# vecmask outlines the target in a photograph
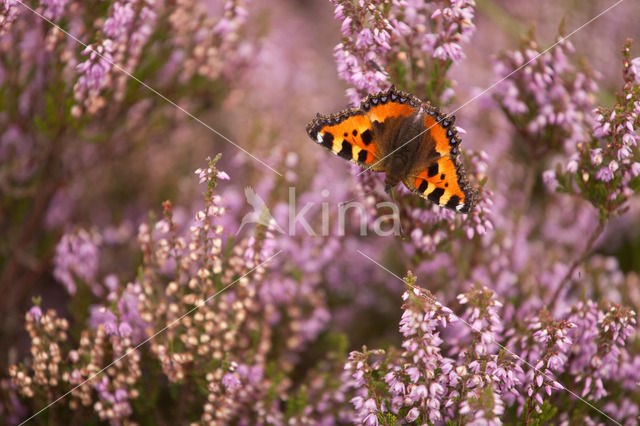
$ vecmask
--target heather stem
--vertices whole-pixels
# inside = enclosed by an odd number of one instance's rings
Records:
[[[557,288],[548,302],[550,303],[556,300],[565,286],[570,280],[577,267],[584,262],[591,252],[596,241],[600,236],[604,230],[606,225],[606,220],[600,220],[598,225],[592,234],[588,241],[586,246],[582,253],[572,264],[570,268],[563,278],[560,282]]]

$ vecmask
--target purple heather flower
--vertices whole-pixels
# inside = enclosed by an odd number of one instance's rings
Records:
[[[124,401],[128,399],[128,394],[127,390],[123,389],[116,389],[114,393],[115,400],[119,402]]]
[[[31,317],[37,322],[39,321],[42,315],[42,311],[40,307],[38,306],[32,306],[29,310],[28,312]]]
[[[640,85],[640,57],[636,57],[630,61],[630,71],[631,73],[634,77],[636,83]]]
[[[70,0],[42,0],[41,4],[45,7],[44,16],[51,20],[56,21],[63,15],[65,7]]]
[[[90,309],[90,313],[88,322],[91,327],[96,328],[101,325],[104,326],[105,332],[109,335],[117,334],[118,330],[117,317],[112,311],[107,308],[103,306],[91,306]]]
[[[54,259],[54,276],[67,290],[71,294],[75,294],[76,288],[76,277],[91,285],[94,283],[97,274],[99,254],[98,248],[90,233],[82,229],[75,231],[75,232],[64,234],[56,247],[56,253]]]
[[[575,143],[583,141],[587,138],[585,127],[591,120],[591,116],[583,111],[591,111],[593,107],[590,100],[596,87],[592,78],[569,63],[567,54],[573,51],[571,43],[559,37],[559,44],[551,51],[543,53],[538,57],[537,44],[532,40],[519,50],[505,52],[497,60],[494,66],[494,72],[500,77],[510,76],[499,84],[495,98],[501,106],[509,112],[511,120],[524,131],[532,136],[531,143],[540,137],[546,137],[545,143],[559,151],[570,151]],[[509,76],[514,70],[536,57],[518,73]],[[553,139],[543,135],[553,133]]]
[[[407,414],[405,417],[405,420],[410,423],[416,420],[418,417],[420,413],[419,409],[417,407],[413,407]]]
[[[227,389],[228,390],[232,392],[241,387],[241,383],[237,376],[232,373],[227,373],[223,376],[222,380],[222,383]]]
[[[612,180],[614,177],[614,175],[610,167],[604,166],[606,167],[601,167],[596,173],[595,175],[596,179],[600,180],[604,182],[608,182]]]
[[[110,16],[104,21],[103,29],[106,35],[111,38],[117,40],[127,37],[135,16],[135,12],[133,8],[132,2],[128,2],[117,2],[113,4],[113,8]]]
[[[77,65],[76,69],[79,75],[78,79],[74,88],[74,96],[77,101],[83,100],[86,96],[97,96],[98,93],[107,86],[108,81],[107,77],[112,67],[113,59],[110,51],[112,46],[109,42],[103,45],[95,46],[87,46],[81,54],[90,56],[84,61]]]
[[[139,284],[135,283],[136,284],[128,284],[126,288],[122,293],[117,303],[117,307],[120,321],[127,324],[129,333],[132,337],[132,340],[136,343],[143,340],[146,335],[146,328],[150,325],[142,319],[139,309],[139,300],[138,295],[142,290]]]
[[[132,329],[128,322],[121,322],[118,327],[118,333],[123,337],[128,337],[132,334]]]
[[[603,157],[602,148],[598,148],[590,150],[590,156],[591,164],[595,166],[599,166],[602,162],[603,161]]]
[[[114,292],[118,289],[119,285],[119,281],[117,275],[113,274],[108,274],[104,279],[104,283],[105,287],[110,291],[108,292]]]

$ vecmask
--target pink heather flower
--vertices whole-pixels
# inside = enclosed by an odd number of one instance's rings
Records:
[[[363,409],[371,413],[377,410],[377,405],[375,399],[371,398],[370,398],[366,400],[363,405]]]
[[[132,334],[132,329],[130,325],[126,322],[121,322],[119,326],[118,325],[118,330],[119,334],[123,337],[128,337]]]
[[[53,21],[57,21],[61,17],[64,12],[65,7],[70,0],[42,0],[41,4],[45,7],[44,16]]]
[[[622,141],[625,146],[634,147],[637,145],[638,136],[635,132],[635,131],[632,126],[632,128],[629,133],[625,133],[622,137]]]
[[[590,152],[590,156],[591,164],[597,167],[598,166],[602,163],[603,159],[603,152],[602,148],[595,148],[597,149],[592,149]]]
[[[630,71],[634,77],[636,83],[640,85],[640,57],[636,57],[630,61]]]
[[[542,177],[543,181],[550,191],[555,191],[559,184],[556,178],[556,175],[554,170],[547,170],[543,172]]]
[[[364,398],[360,396],[356,396],[350,400],[351,404],[353,405],[355,409],[359,411],[363,406],[364,402]]]
[[[228,174],[226,172],[222,171],[217,171],[217,175],[216,175],[218,179],[226,180],[230,180],[230,178]]]
[[[118,2],[114,3],[111,15],[105,20],[103,28],[106,35],[114,40],[118,40],[124,37],[127,37],[135,16],[135,13],[131,2]]]
[[[110,291],[108,292],[114,292],[118,289],[119,285],[119,281],[117,275],[113,274],[108,274],[104,279],[104,283],[105,287]]]
[[[37,322],[41,318],[42,314],[42,311],[40,307],[38,306],[32,306],[28,312],[31,317]]]
[[[242,385],[240,381],[234,374],[230,373],[226,373],[223,377],[222,379],[222,383],[227,389],[228,390],[232,392],[239,388]]]
[[[632,150],[630,146],[624,143],[618,151],[617,156],[618,160],[623,160],[632,156]],[[629,136],[627,133],[625,136]],[[624,136],[623,139],[624,141]]]
[[[578,169],[579,165],[579,156],[576,152],[570,156],[568,163],[567,161],[566,169],[568,173],[576,173]]]
[[[631,166],[630,171],[631,169],[631,174],[635,177],[640,176],[640,162],[634,162]]]
[[[551,356],[547,362],[547,367],[554,370],[558,370],[559,371],[563,369],[563,366],[566,361],[566,357],[564,356],[560,356],[559,354],[555,354]]]
[[[129,332],[135,342],[139,342],[146,336],[145,331],[149,324],[145,321],[142,318],[139,311],[139,304],[138,295],[141,291],[141,287],[137,284],[129,284],[125,290],[122,293],[116,305],[118,310],[120,321],[127,323]]]
[[[611,125],[609,121],[599,121],[594,125],[593,130],[593,134],[594,136],[599,138],[604,137],[609,135],[611,129]]]
[[[84,55],[89,55],[89,58],[76,66],[79,77],[74,88],[74,96],[77,101],[84,99],[86,95],[95,96],[107,85],[107,76],[112,67],[113,59],[109,50],[110,44],[106,43],[104,45],[96,46],[87,46],[82,53]]]
[[[449,59],[455,62],[457,62],[463,58],[464,58],[464,54],[460,45],[456,43],[446,43],[436,48],[433,54],[434,58],[445,60]]]
[[[506,77],[513,71],[524,64],[525,60],[536,58],[518,73],[501,82],[494,97],[500,105],[510,113],[515,124],[533,136],[532,140],[545,134],[546,128],[555,136],[545,142],[558,151],[570,151],[574,143],[582,142],[588,137],[586,126],[591,123],[590,116],[583,111],[592,111],[591,94],[597,89],[592,78],[569,63],[567,54],[573,50],[569,42],[560,38],[559,43],[551,52],[538,52],[539,47],[532,39],[523,49],[502,53],[494,65],[494,72],[500,77]],[[535,110],[535,115],[530,114]]]
[[[418,417],[420,413],[419,409],[417,407],[413,407],[407,414],[405,417],[405,420],[410,423],[416,420]]]
[[[88,284],[93,284],[97,274],[99,254],[98,248],[89,232],[80,229],[74,232],[65,234],[56,247],[56,253],[54,259],[54,277],[61,283],[62,283],[70,294],[75,294],[76,288],[76,277],[84,281]]]
[[[109,309],[103,306],[90,306],[89,324],[92,328],[96,328],[101,325],[104,326],[105,331],[108,335],[112,335],[118,332],[117,318],[115,314]]]
[[[595,175],[596,179],[600,180],[604,182],[609,182],[614,179],[614,175],[610,168],[611,167],[602,167],[597,171]]]
[[[379,422],[376,414],[375,413],[371,413],[365,417],[363,421],[363,424],[367,426],[378,426],[379,424]]]
[[[116,401],[124,401],[128,399],[128,394],[127,390],[119,388],[114,392],[114,396]]]

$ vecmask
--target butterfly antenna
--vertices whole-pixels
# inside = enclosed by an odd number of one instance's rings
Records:
[[[386,75],[388,75],[388,71],[381,66],[381,65],[376,62],[372,60],[367,61],[367,65],[371,66],[371,67],[376,69],[380,72]]]

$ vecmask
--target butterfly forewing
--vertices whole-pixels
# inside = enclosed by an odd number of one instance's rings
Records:
[[[371,123],[365,112],[360,109],[349,109],[334,115],[327,116],[317,115],[315,119],[307,125],[307,132],[313,140],[335,154],[347,160],[355,163],[363,167],[367,167],[375,163],[378,158],[378,145],[375,141]]]

